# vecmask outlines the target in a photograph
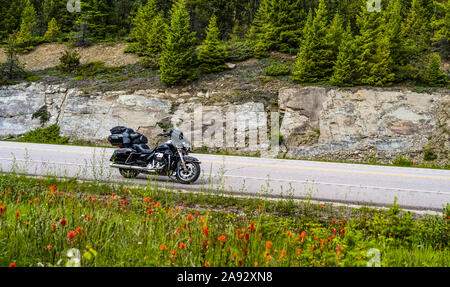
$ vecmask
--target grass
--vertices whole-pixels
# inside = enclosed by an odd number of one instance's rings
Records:
[[[62,266],[74,264],[84,266],[310,266],[365,266],[379,254],[380,260],[374,263],[383,266],[450,266],[450,222],[449,218],[450,208],[445,208],[443,216],[427,216],[415,219],[412,214],[403,212],[395,203],[388,211],[364,207],[359,209],[337,208],[331,205],[317,205],[309,201],[295,202],[289,196],[279,201],[267,200],[264,190],[258,198],[232,198],[217,190],[199,194],[182,193],[157,187],[150,181],[147,186],[111,185],[89,182],[80,183],[75,180],[60,180],[51,177],[35,179],[13,174],[0,174],[0,266],[9,266],[12,262],[19,266]]]

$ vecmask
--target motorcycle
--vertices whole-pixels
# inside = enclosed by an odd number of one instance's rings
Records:
[[[183,184],[190,184],[195,182],[199,178],[201,171],[200,165],[201,163],[198,159],[189,156],[191,149],[191,144],[178,129],[174,128],[168,134],[166,130],[157,136],[168,138],[170,139],[164,144],[152,149],[147,146],[148,140],[144,135],[135,132],[131,129],[121,126],[110,129],[111,133],[107,140],[114,146],[119,147],[119,149],[115,150],[110,160],[112,162],[109,167],[118,168],[121,175],[126,178],[136,178],[140,173],[149,174],[164,175],[170,177],[175,176],[176,180]]]

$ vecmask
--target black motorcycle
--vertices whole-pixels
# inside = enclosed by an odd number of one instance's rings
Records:
[[[136,178],[140,173],[149,174],[163,175],[171,177],[175,176],[178,181],[184,184],[190,184],[195,182],[199,177],[201,172],[200,161],[193,157],[188,156],[191,149],[191,145],[189,141],[183,137],[183,133],[175,129],[171,130],[168,134],[165,129],[163,134],[159,134],[158,136],[171,138],[166,143],[151,150],[147,145],[148,139],[143,135],[135,132],[131,129],[122,126],[118,126],[110,130],[111,134],[107,139],[111,144],[120,148],[116,150],[110,160],[112,162],[111,167],[119,169],[121,175],[126,178]]]

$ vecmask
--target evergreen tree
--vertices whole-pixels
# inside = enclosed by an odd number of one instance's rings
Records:
[[[324,40],[327,36],[328,32],[327,9],[325,4],[325,0],[320,0],[318,9],[316,9],[316,15],[313,21],[312,18],[312,12],[309,13],[304,32],[304,39],[301,46],[295,66],[295,70],[293,73],[293,79],[300,82],[307,83],[313,83],[328,80],[332,73],[333,61],[332,57],[333,53],[328,45]]]
[[[89,24],[90,36],[91,37],[96,40],[102,40],[111,37],[118,28],[110,21],[113,17],[111,16],[113,9],[108,0],[85,0],[81,2],[82,6],[81,7],[83,11],[87,15]]]
[[[448,81],[445,73],[441,68],[441,59],[438,53],[433,53],[431,57],[431,59],[427,68],[425,72],[424,79],[425,83],[430,86],[435,87],[442,87],[446,85]]]
[[[325,36],[324,41],[325,46],[323,50],[323,60],[324,78],[326,79],[332,76],[333,72],[333,68],[337,59],[341,42],[343,31],[342,21],[339,13],[336,13],[331,23],[328,28]]]
[[[424,8],[421,5],[420,0],[412,0],[412,6],[402,28],[402,36],[403,48],[401,54],[403,58],[402,79],[410,78],[411,79],[418,79],[420,76],[421,65],[423,67],[424,55],[429,55],[432,35],[430,33],[430,23],[425,16],[426,12]]]
[[[36,14],[35,10],[33,6],[29,0],[25,0],[25,7],[22,13],[20,29],[17,35],[17,41],[18,45],[23,47],[23,46],[27,45],[31,42],[33,37],[32,33],[34,28],[36,24]]]
[[[350,86],[357,82],[357,68],[355,63],[358,53],[358,49],[356,41],[352,34],[350,23],[342,36],[342,39],[337,60],[333,70],[334,70],[333,75],[330,80],[330,83],[337,86]]]
[[[48,24],[48,28],[44,36],[44,38],[48,41],[53,41],[60,35],[61,31],[59,26],[55,18],[52,18],[50,22]]]
[[[370,85],[386,85],[393,81],[394,75],[391,70],[392,62],[392,58],[390,57],[389,38],[385,30],[386,26],[384,20],[386,19],[379,13],[371,13],[366,11],[358,18],[358,25],[360,28],[360,35],[356,37],[357,43],[359,50],[359,55],[356,61],[360,83]]]
[[[200,68],[203,72],[208,73],[219,72],[227,68],[225,64],[227,57],[228,57],[226,49],[221,43],[219,39],[219,30],[217,27],[217,19],[215,15],[211,17],[211,18],[207,32],[206,38],[201,46],[198,59],[200,64]]]
[[[71,32],[78,19],[79,13],[69,13],[67,10],[67,0],[43,0],[43,14],[42,16],[44,24],[50,22],[52,18],[58,19],[58,23],[62,32],[65,33]]]
[[[11,34],[8,39],[6,50],[7,61],[4,64],[0,65],[0,83],[5,81],[22,77],[25,71],[22,65],[21,65],[17,56],[17,40],[15,35]]]
[[[185,0],[178,0],[173,6],[171,16],[171,24],[168,30],[167,37],[163,48],[160,66],[161,80],[168,85],[180,84],[185,84],[195,79],[196,77],[195,66],[196,62],[195,51],[195,42],[196,44],[195,32],[191,32],[190,27],[190,19],[189,14],[186,9],[186,4]]]
[[[149,0],[147,4],[139,8],[135,18],[133,20],[133,27],[130,34],[135,38],[136,42],[132,46],[131,50],[140,55],[153,55],[161,53],[162,48],[167,30],[167,25],[164,16],[164,12],[160,10],[155,0]]]
[[[386,28],[385,28],[389,42],[389,47],[393,63],[392,70],[397,74],[405,62],[405,60],[402,54],[403,52],[402,29],[402,16],[401,14],[402,8],[401,4],[403,0],[394,0],[390,1],[385,13],[385,18]]]

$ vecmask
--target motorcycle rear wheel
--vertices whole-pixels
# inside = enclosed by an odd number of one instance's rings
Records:
[[[179,182],[183,184],[191,184],[195,182],[199,178],[201,171],[200,165],[198,163],[194,162],[188,162],[190,163],[185,163],[185,168],[183,169],[180,163],[176,172],[176,177]]]
[[[119,169],[120,174],[125,178],[129,179],[133,179],[137,177],[139,174],[139,172],[134,170],[123,169]]]

